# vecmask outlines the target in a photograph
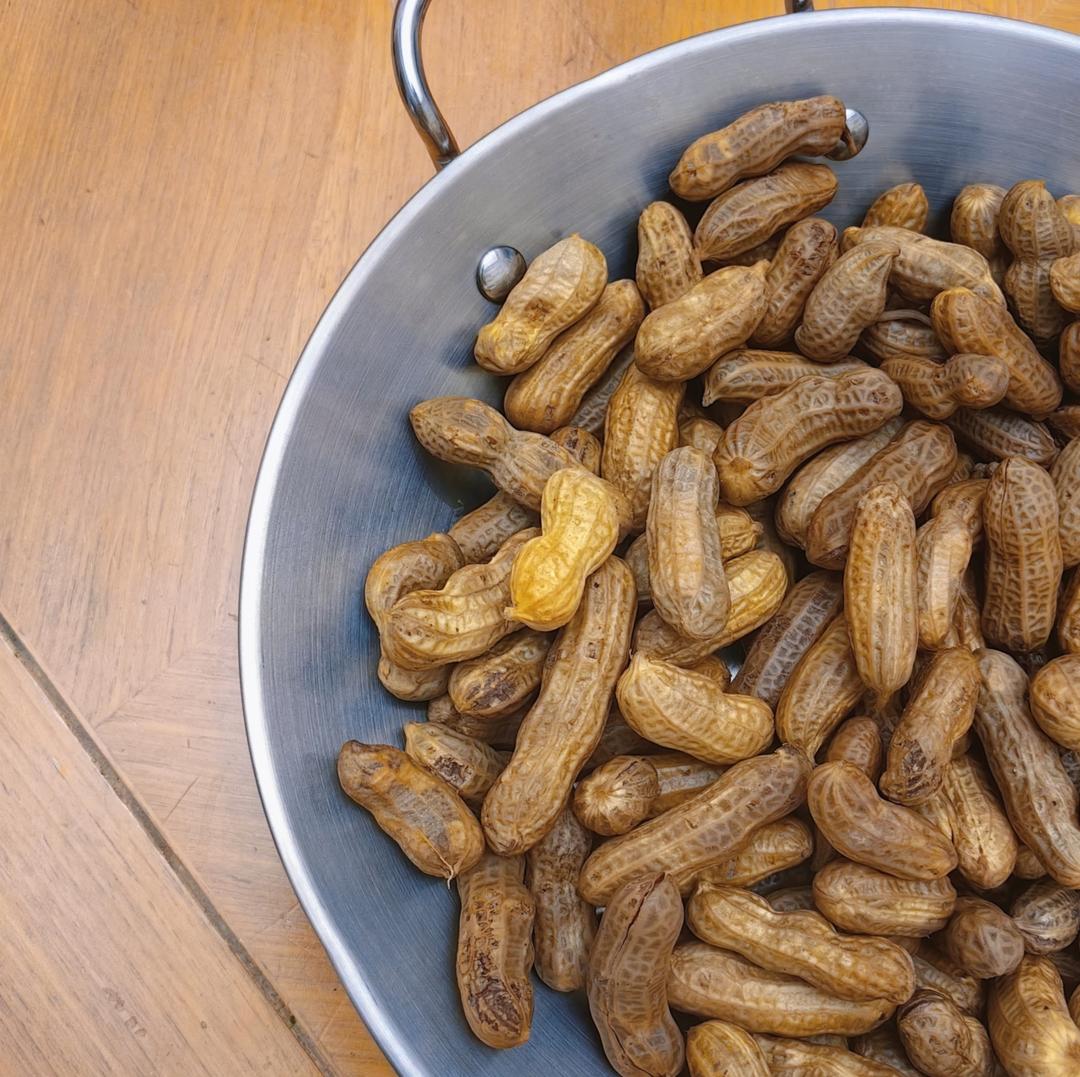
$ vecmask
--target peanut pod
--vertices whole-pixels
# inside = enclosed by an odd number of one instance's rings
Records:
[[[1017,896],[1010,909],[1013,923],[1023,938],[1026,951],[1031,954],[1044,955],[1063,950],[1074,942],[1080,929],[1080,896],[1076,891],[1047,880],[1033,883]]]
[[[504,766],[509,755],[494,749],[482,741],[458,732],[443,724],[430,722],[410,722],[403,727],[406,754],[431,773],[443,779],[466,800],[477,800],[483,798]]]
[[[949,999],[930,991],[920,991],[897,1014],[897,1024],[900,1037],[909,1059],[928,1077],[993,1077],[995,1062],[987,1031],[977,1019],[965,1014]]]
[[[887,359],[881,366],[882,371],[900,386],[905,401],[930,418],[940,420],[948,418],[961,406],[971,409],[983,409],[999,403],[1008,391],[1009,369],[1003,360],[991,355],[956,354],[943,364],[928,359],[909,357]]]
[[[1047,663],[1031,679],[1029,696],[1032,715],[1042,731],[1057,744],[1074,751],[1080,751],[1080,655],[1068,654]]]
[[[749,404],[786,389],[802,378],[811,375],[839,378],[846,374],[868,370],[867,364],[857,359],[844,359],[828,365],[817,363],[792,352],[759,350],[740,348],[720,357],[706,373],[703,380],[703,403],[707,406],[716,402]]]
[[[945,929],[937,938],[945,954],[969,975],[979,979],[989,979],[1012,972],[1019,964],[1025,952],[1023,937],[1009,916],[993,903],[979,898],[962,897],[957,900],[953,915]]]
[[[793,816],[789,816],[755,829],[747,842],[729,858],[704,868],[693,877],[695,882],[749,888],[778,873],[801,864],[811,856],[813,839],[810,830],[805,823]]]
[[[658,201],[648,204],[640,215],[637,223],[638,253],[636,268],[637,286],[650,309],[654,310],[681,297],[703,279],[701,264],[694,249],[692,235],[684,216],[670,203]]]
[[[893,1067],[868,1059],[842,1047],[800,1039],[773,1037],[758,1035],[755,1039],[770,1068],[769,1072],[776,1077],[809,1077],[819,1075],[823,1077],[894,1077],[897,1072]]]
[[[581,824],[594,833],[609,836],[626,833],[649,815],[653,804],[659,793],[659,781],[656,770],[649,758],[644,756],[617,756],[596,768],[578,783],[573,796],[573,812]]]
[[[999,460],[1014,456],[1022,457],[1042,466],[1048,466],[1057,456],[1057,447],[1046,425],[1014,412],[996,407],[976,410],[959,407],[948,420],[948,425],[962,441],[968,445],[982,458]]]
[[[862,228],[885,225],[921,232],[925,229],[929,213],[929,204],[924,190],[921,185],[915,182],[908,182],[891,187],[876,198],[867,211],[863,219]]]
[[[687,1033],[686,1046],[686,1058],[691,1077],[769,1077],[773,1073],[753,1036],[738,1026],[725,1021],[713,1020],[694,1025]]]
[[[944,646],[954,622],[965,572],[970,561],[973,541],[971,531],[958,511],[948,511],[936,516],[917,530],[916,537],[918,635],[919,647],[934,651]],[[981,533],[981,510],[977,515]]]
[[[951,237],[954,242],[963,244],[976,250],[990,261],[999,260],[1007,252],[998,230],[998,214],[1003,200],[1007,192],[1005,188],[992,184],[978,183],[962,187],[953,204],[950,220]]]
[[[550,636],[531,630],[523,630],[503,639],[484,655],[455,665],[450,673],[448,687],[449,698],[460,714],[486,719],[502,718],[518,710],[530,700],[540,685],[543,667],[551,642]]]
[[[459,546],[465,563],[474,564],[488,561],[511,535],[539,523],[536,514],[518,503],[507,494],[500,491],[482,505],[461,517],[448,529],[448,534]]]
[[[1075,439],[1066,445],[1051,467],[1050,472],[1057,495],[1059,511],[1059,536],[1062,550],[1063,564],[1067,567],[1080,563],[1080,439]]]

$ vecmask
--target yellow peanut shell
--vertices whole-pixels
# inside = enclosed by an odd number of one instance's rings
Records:
[[[1012,922],[1023,938],[1026,952],[1043,956],[1063,950],[1074,942],[1080,929],[1080,895],[1075,891],[1048,880],[1042,880],[1032,884],[1019,894],[1010,909]]]
[[[936,939],[945,954],[969,975],[979,979],[990,979],[1012,972],[1019,964],[1025,953],[1024,938],[1009,916],[992,902],[972,897],[962,897],[957,900],[953,915],[945,929]]]
[[[814,909],[814,904],[812,888],[808,885],[788,887],[770,891],[766,896],[770,906],[779,912]]]
[[[658,201],[647,205],[639,217],[637,226],[638,250],[636,269],[637,286],[650,309],[654,310],[682,296],[703,279],[701,264],[694,249],[691,231],[682,213],[670,203]]]
[[[733,856],[704,868],[694,876],[694,882],[739,887],[750,887],[775,874],[802,863],[810,857],[813,850],[813,837],[808,826],[799,819],[792,815],[761,826],[753,831],[749,839]]]
[[[947,511],[929,520],[916,532],[918,637],[920,647],[934,651],[945,646],[954,622],[964,575],[971,557],[973,541],[971,531],[958,511]],[[981,511],[979,511],[979,526],[981,532]]]
[[[596,435],[582,427],[569,425],[559,427],[550,434],[551,440],[568,451],[587,470],[593,474],[599,474],[602,446]]]
[[[929,212],[929,204],[924,190],[921,185],[915,182],[907,182],[892,187],[882,193],[870,206],[863,219],[862,226],[867,227],[886,225],[922,232],[925,228]]]
[[[1004,459],[1010,457],[1022,457],[1042,466],[1049,466],[1059,453],[1053,437],[1046,425],[1015,412],[996,407],[977,410],[959,408],[948,418],[948,425],[963,442],[971,446],[980,457],[991,459]]]
[[[734,266],[711,273],[682,296],[651,312],[642,323],[635,341],[635,364],[648,376],[667,381],[685,381],[703,372],[722,355],[745,344],[764,313],[766,262],[760,262],[750,267]]]
[[[1073,232],[1075,248],[1080,248],[1080,195],[1074,194],[1067,194],[1057,199],[1057,204],[1070,224]]]
[[[512,535],[527,528],[536,526],[539,522],[537,515],[520,504],[507,494],[500,491],[482,505],[458,519],[448,530],[448,534],[458,545],[466,564],[476,564],[490,560],[505,541]]]
[[[702,416],[695,416],[679,422],[679,428],[680,446],[688,446],[696,448],[706,453],[710,458],[723,434],[723,427],[709,419]]]
[[[934,1077],[993,1077],[995,1062],[987,1031],[977,1019],[963,1013],[951,1000],[933,992],[920,990],[897,1014],[898,1031],[907,1055],[916,1065],[921,1073]]]
[[[575,233],[535,257],[520,282],[513,288],[494,319],[480,330],[474,350],[477,363],[492,373],[504,375],[521,373],[538,361],[556,337],[583,317],[598,302],[607,280],[607,264],[602,252]]]
[[[687,1033],[686,1046],[686,1059],[691,1077],[770,1077],[772,1072],[753,1036],[735,1024],[712,1019],[693,1026]]]
[[[992,184],[978,183],[962,187],[953,204],[950,220],[950,232],[953,241],[971,247],[991,261],[1007,253],[998,229],[998,214],[1003,200],[1007,192],[1005,188]]]
[[[859,345],[861,350],[880,363],[891,358],[923,358],[943,362],[949,357],[929,320],[922,321],[922,317],[903,316],[903,312],[887,311],[875,323],[867,327],[861,335]]]
[[[881,372],[871,368],[834,378],[817,376],[803,377],[786,389],[756,401],[728,427],[714,457],[723,498],[736,505],[746,505],[775,493],[801,462],[831,443],[870,433],[901,412],[904,400],[895,383]]]
[[[342,788],[351,799],[371,813],[379,827],[396,842],[414,865],[427,874],[450,880],[475,865],[484,851],[483,834],[475,818],[458,794],[447,782],[424,769],[399,749],[385,745],[369,745],[347,740],[340,750],[337,761],[337,775]]]
[[[506,753],[498,751],[481,741],[454,730],[443,724],[431,722],[410,722],[403,727],[406,754],[430,772],[443,779],[465,799],[470,801],[482,798],[488,791],[509,757]]]
[[[959,353],[943,364],[920,358],[893,358],[882,363],[881,369],[900,386],[906,402],[930,418],[941,420],[949,417],[961,406],[973,409],[982,409],[1000,402],[1008,389],[1010,368],[998,357]]]
[[[893,1067],[862,1056],[840,1046],[807,1040],[758,1035],[754,1038],[764,1055],[774,1077],[862,1077],[896,1077],[898,1070]]]
[[[1057,494],[1059,510],[1059,532],[1064,566],[1070,566],[1080,563],[1080,439],[1074,439],[1064,447],[1049,471]]]
[[[759,350],[740,348],[722,356],[706,373],[704,379],[703,404],[708,405],[716,402],[733,403],[751,403],[788,388],[800,379],[809,375],[815,375],[838,378],[849,373],[868,370],[868,365],[857,359],[843,359],[828,365],[813,362],[793,352]]]
[[[773,170],[787,158],[796,155],[815,156],[830,152],[843,137],[846,123],[844,104],[835,97],[820,96],[801,100],[767,103],[750,110],[722,129],[702,136],[685,150],[669,178],[672,190],[681,197],[694,201],[702,201],[716,196],[744,177],[762,175]]]
[[[654,743],[689,754],[708,763],[727,765],[757,754],[771,743],[773,736],[773,717],[768,705],[753,697],[728,693],[708,677],[640,653],[634,656],[618,684],[617,694],[620,710],[628,723],[644,737]]]
[[[590,831],[605,836],[613,836],[627,832],[650,815],[652,805],[659,794],[659,779],[655,768],[649,758],[644,756],[617,756],[598,767],[578,783],[573,796],[573,811],[579,822]]]
[[[1050,264],[1049,275],[1049,284],[1053,298],[1060,307],[1072,313],[1080,313],[1080,249],[1072,254],[1056,259]]]
[[[831,202],[838,188],[836,176],[826,165],[799,163],[784,164],[767,175],[744,180],[712,201],[701,218],[694,233],[695,248],[702,261],[723,261],[755,247],[786,226],[815,213]]]
[[[1032,714],[1042,731],[1057,744],[1074,751],[1080,751],[1080,655],[1066,654],[1047,663],[1032,677],[1030,685],[1030,702]]]
[[[503,639],[484,655],[455,665],[449,677],[448,692],[451,701],[459,713],[483,719],[501,718],[518,710],[528,702],[539,687],[544,663],[551,642],[550,637],[532,630],[525,630]]]

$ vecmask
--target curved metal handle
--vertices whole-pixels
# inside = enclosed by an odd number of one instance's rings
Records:
[[[393,22],[392,39],[393,62],[398,89],[407,111],[438,172],[461,152],[457,143],[432,95],[424,73],[421,50],[421,34],[424,19],[430,0],[397,0]],[[784,0],[787,13],[799,13],[813,10],[813,0]]]

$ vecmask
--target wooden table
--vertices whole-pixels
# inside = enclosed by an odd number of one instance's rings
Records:
[[[235,655],[237,585],[244,521],[265,434],[303,341],[341,278],[381,225],[429,177],[430,164],[397,102],[389,62],[390,0],[42,0],[4,5],[0,14],[0,397],[5,403],[0,430],[0,745],[0,919],[5,929],[0,966],[0,1033],[6,1074],[383,1074],[389,1070],[352,1009],[284,877],[259,806],[243,735]],[[778,12],[781,0],[555,0],[438,0],[426,31],[430,80],[463,146],[530,103],[634,55],[693,33]],[[985,0],[942,6],[1010,15],[1080,31],[1074,0]]]

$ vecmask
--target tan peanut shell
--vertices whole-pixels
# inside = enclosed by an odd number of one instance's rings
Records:
[[[884,225],[897,227],[919,232],[925,229],[929,213],[929,204],[924,190],[921,185],[915,182],[907,182],[892,187],[885,191],[872,203],[864,217],[862,227],[870,227]]]
[[[711,273],[682,296],[651,312],[642,323],[635,340],[635,363],[644,374],[665,381],[685,381],[703,372],[722,355],[745,344],[764,313],[766,262],[747,267],[730,267]]]
[[[441,589],[414,591],[399,599],[386,615],[382,640],[385,653],[390,660],[407,668],[422,669],[477,657],[520,626],[504,618],[503,613],[510,597],[511,568],[520,548],[537,534],[534,528],[511,535],[488,564],[466,566],[452,574]]]
[[[1001,204],[1007,192],[1005,188],[993,184],[977,183],[962,187],[953,204],[950,220],[951,237],[954,242],[963,244],[976,250],[990,261],[998,259],[1007,252],[998,230],[997,220]]]
[[[974,724],[1016,835],[1030,848],[1055,880],[1065,886],[1080,887],[1080,826],[1077,822],[1077,793],[1068,777],[1054,745],[1036,726],[1027,704],[1027,678],[1015,660],[998,651],[984,650],[978,656],[983,680]]]
[[[636,363],[628,367],[621,383],[612,396],[605,419],[601,475],[624,493],[629,500],[634,528],[645,526],[653,472],[665,455],[677,446],[679,441],[678,412],[685,391],[681,382],[660,382],[642,373]]]
[[[976,465],[974,457],[969,453],[961,451],[958,454],[957,462],[953,472],[950,477],[950,484],[954,484],[966,481],[973,478],[974,469]]]
[[[482,505],[463,516],[450,527],[448,533],[460,548],[465,563],[472,564],[481,563],[490,559],[510,536],[526,528],[533,527],[539,523],[537,514],[523,506],[507,494],[500,491]]]
[[[838,188],[836,177],[827,166],[802,163],[790,163],[765,176],[745,180],[716,198],[708,207],[695,229],[694,240],[698,256],[704,261],[724,262],[754,248],[785,227],[820,210],[832,200]]]
[[[916,534],[918,633],[919,646],[930,651],[944,647],[954,622],[964,575],[970,561],[973,541],[971,531],[958,511],[949,511],[936,516],[919,528]],[[979,516],[981,532],[981,510]]]
[[[603,434],[606,415],[611,398],[621,382],[635,356],[631,345],[619,353],[599,379],[585,394],[579,406],[567,425],[584,429],[598,437]]]
[[[456,710],[447,694],[429,701],[426,716],[427,722],[446,726],[456,732],[493,746],[502,747],[512,747],[525,712],[524,708],[500,718],[485,718],[463,715]]]
[[[909,1058],[926,1077],[994,1077],[995,1062],[987,1031],[977,1019],[965,1014],[950,1000],[934,992],[921,990],[897,1014],[897,1024],[900,1037]]]
[[[1057,744],[1074,751],[1080,751],[1080,654],[1066,654],[1049,662],[1034,674],[1030,683],[1030,700],[1031,712],[1040,729]]]
[[[568,468],[555,472],[546,485],[541,506],[541,534],[526,542],[516,554],[510,578],[510,605],[504,612],[508,620],[521,622],[538,631],[549,631],[562,627],[572,618],[580,603],[589,577],[611,554],[620,536],[620,520],[629,517],[629,504],[615,487],[581,468]]]
[[[897,803],[913,806],[925,801],[940,789],[956,746],[972,725],[980,684],[979,665],[972,652],[963,646],[937,651],[910,698],[893,733],[889,748],[887,766],[880,782],[881,792]]]
[[[770,1077],[772,1072],[753,1036],[735,1024],[712,1019],[693,1026],[687,1033],[686,1046],[686,1059],[691,1077]]]
[[[1014,185],[1005,196],[998,214],[998,226],[1002,238],[1015,258],[1033,260],[1061,256],[1072,252],[1074,240],[1070,221],[1041,180],[1025,180]]]
[[[677,886],[664,874],[651,874],[630,881],[614,894],[606,909],[592,949],[587,976],[587,993],[590,1011],[609,1062],[622,1077],[676,1077],[684,1066],[684,1043],[682,1034],[668,1010],[666,987],[672,951],[683,924],[683,910]]]
[[[835,97],[820,96],[799,100],[763,104],[743,114],[726,127],[702,136],[684,151],[669,179],[672,190],[681,197],[694,201],[703,201],[714,197],[744,177],[765,175],[793,155],[816,156],[831,152],[843,136],[846,122],[844,104]]]
[[[803,578],[789,589],[780,608],[756,635],[732,684],[732,690],[737,693],[755,696],[775,709],[794,669],[804,654],[821,636],[842,605],[842,582],[835,574],[816,571]]]
[[[501,640],[485,655],[455,665],[449,677],[448,692],[451,701],[459,713],[480,718],[501,718],[518,710],[527,703],[539,687],[544,663],[551,641],[550,636],[531,630],[524,630]]]
[[[769,892],[766,897],[771,907],[779,912],[814,909],[814,902],[812,888],[808,885],[783,888]]]
[[[838,998],[795,977],[762,969],[736,954],[697,942],[685,942],[675,946],[667,983],[667,999],[674,1009],[699,1016],[729,1021],[751,1032],[798,1037],[827,1033],[847,1035],[868,1031],[891,1013],[895,1005],[883,1000],[855,1001]]]
[[[945,929],[937,938],[944,952],[968,974],[978,979],[989,979],[1012,972],[1019,964],[1025,953],[1024,939],[1010,917],[994,903],[979,898],[961,897],[957,901],[953,915]]]
[[[562,426],[550,433],[551,440],[568,451],[586,470],[595,475],[599,474],[602,448],[599,440],[593,433],[581,427],[571,426]]]
[[[726,768],[705,763],[681,752],[662,752],[648,757],[657,775],[659,791],[650,806],[648,817],[653,818],[684,802],[718,779]]]
[[[601,845],[584,864],[578,890],[591,904],[604,905],[622,884],[637,875],[653,871],[670,873],[683,890],[700,869],[727,857],[744,845],[754,830],[788,814],[803,802],[810,763],[800,751],[783,747],[772,754],[757,756],[734,765],[716,782],[663,815]]]
[[[1068,567],[1080,563],[1080,439],[1073,439],[1063,449],[1051,467],[1050,472],[1057,495],[1059,510],[1059,534],[1064,565]]]
[[[1047,876],[1046,868],[1029,847],[1020,842],[1018,847],[1014,873],[1017,879],[1033,880],[1043,878]]]
[[[881,734],[876,722],[868,717],[860,716],[847,719],[837,729],[830,741],[825,756],[825,762],[846,761],[856,766],[873,782],[877,782],[882,769],[884,752]]]
[[[754,1037],[766,1060],[774,1077],[855,1077],[896,1077],[896,1069],[838,1046],[802,1039],[781,1038],[759,1035]]]
[[[658,750],[656,746],[649,743],[626,724],[616,706],[612,705],[610,709],[597,745],[582,768],[582,773],[587,773],[618,755],[650,753]]]
[[[446,782],[468,801],[484,797],[508,759],[507,753],[497,751],[484,742],[453,730],[444,724],[429,722],[410,722],[403,727],[406,754],[416,762]]]
[[[687,923],[696,936],[712,945],[737,953],[763,969],[794,975],[830,994],[853,1000],[885,999],[897,1005],[908,1000],[915,988],[914,971],[910,956],[899,947],[881,938],[840,934],[819,913],[807,911],[776,912],[765,898],[735,887],[699,882],[687,905]]]
[[[575,233],[535,257],[520,282],[513,288],[494,319],[480,330],[473,352],[478,364],[492,373],[504,375],[521,373],[539,360],[557,336],[582,318],[598,302],[607,280],[607,266],[602,251]]]
[[[446,693],[452,666],[441,666],[423,670],[406,669],[390,661],[385,655],[381,655],[377,668],[377,675],[384,688],[397,698],[414,702],[426,702]]]
[[[1080,313],[1080,250],[1051,262],[1049,272],[1049,284],[1053,299],[1063,309],[1072,313]]]
[[[957,866],[956,852],[951,843],[937,828],[909,809],[881,799],[869,778],[854,765],[844,762],[832,762],[820,765],[811,776],[807,791],[808,805],[815,822],[831,844],[847,858],[904,879],[937,879],[947,874]]]
[[[896,312],[887,312],[879,320],[865,329],[860,337],[860,350],[879,362],[894,358],[923,358],[943,362],[949,357],[931,324],[911,317],[896,317]]]
[[[723,497],[734,505],[750,504],[774,493],[803,461],[833,442],[871,433],[901,412],[904,402],[897,386],[885,375],[873,368],[836,377],[806,376],[789,387],[752,404],[726,430],[714,457]]]
[[[974,547],[981,539],[983,527],[982,510],[988,479],[971,477],[952,482],[938,493],[931,503],[931,517],[954,515],[959,518],[969,532]]]
[[[904,1077],[924,1077],[921,1073],[912,1066],[908,1058],[895,1025],[895,1021],[891,1021],[869,1032],[852,1039],[851,1044],[852,1050],[859,1055],[867,1062],[877,1064],[883,1068],[881,1077],[894,1077],[897,1073]],[[860,1074],[865,1071],[854,1070],[853,1075]],[[875,1073],[880,1071],[870,1070],[864,1072]]]
[[[914,516],[902,490],[895,483],[885,482],[870,487],[857,503],[852,524],[849,550],[844,573],[845,614],[856,666],[863,683],[873,691],[880,705],[910,679],[917,649],[918,629]]]
[[[1080,654],[1080,568],[1074,568],[1068,583],[1061,597],[1057,625],[1058,642],[1064,651],[1070,654]]]
[[[766,622],[780,608],[787,586],[787,575],[782,561],[773,553],[761,550],[753,550],[725,564],[731,604],[728,620],[722,632],[705,640],[683,636],[664,622],[655,611],[651,611],[639,620],[634,634],[633,649],[676,665],[690,666],[747,634]]]
[[[369,745],[347,740],[340,750],[337,762],[337,775],[342,788],[350,798],[370,812],[381,829],[397,843],[408,858],[424,873],[450,880],[475,865],[484,850],[483,835],[475,818],[454,789],[442,779],[424,769],[399,749],[385,745]]]
[[[595,305],[575,324],[560,334],[538,360],[509,383],[504,399],[504,410],[507,418],[516,428],[548,434],[568,423],[580,405],[585,394],[602,375],[619,351],[632,340],[645,314],[643,301],[633,281],[621,280],[607,284]]]
[[[522,857],[504,858],[487,851],[477,864],[458,878],[458,890],[461,903],[456,961],[456,975],[463,1011],[473,1033],[486,1045],[497,1048],[514,1047],[528,1041],[533,1011],[533,991],[529,975],[533,961],[533,928],[535,909],[533,898],[523,882],[525,863]]]
[[[708,677],[638,652],[618,683],[617,694],[620,710],[628,723],[649,741],[686,753],[706,762],[721,765],[730,764],[757,754],[771,743],[774,731],[772,713],[767,704],[753,697],[728,693]]]
[[[708,405],[718,402],[751,404],[762,398],[785,390],[802,378],[811,375],[839,378],[846,374],[868,370],[868,365],[857,359],[843,359],[827,365],[816,363],[793,352],[759,350],[740,348],[720,357],[704,375],[703,404]]]
[[[813,838],[808,826],[794,816],[788,816],[755,829],[748,841],[729,858],[704,868],[694,876],[695,882],[740,887],[750,887],[782,871],[803,863],[810,857],[813,847]]]
[[[1033,883],[1017,896],[1010,909],[1013,924],[1023,937],[1025,949],[1028,953],[1043,955],[1063,950],[1074,942],[1080,929],[1080,896],[1076,891],[1047,880],[1042,880]]]
[[[584,986],[589,955],[596,932],[596,914],[579,896],[576,887],[578,874],[591,849],[592,837],[568,808],[561,812],[552,830],[527,853],[527,881],[535,905],[534,940],[536,973],[547,986],[558,991],[572,991]]]
[[[711,457],[723,434],[723,429],[720,425],[705,417],[694,417],[680,422],[679,429],[680,445],[694,447]]]
[[[882,225],[870,227],[844,229],[841,250],[848,251],[867,244],[889,243],[899,247],[899,253],[891,266],[890,284],[909,300],[920,301],[932,300],[939,292],[958,287],[968,288],[988,301],[1005,308],[1004,296],[993,278],[988,261],[978,252],[963,245],[936,240],[909,229]],[[990,350],[983,354],[996,354]]]
[[[952,471],[956,460],[955,442],[949,430],[938,424],[917,420],[904,426],[898,434],[838,487],[824,497],[812,514],[806,531],[806,554],[812,563],[824,568],[841,568],[846,558],[855,509],[863,494],[878,483],[893,482],[901,489],[915,516],[919,516],[932,498],[944,485]]]
[[[810,217],[798,221],[789,228],[771,260],[766,279],[766,305],[765,314],[752,335],[753,342],[762,347],[774,347],[790,339],[801,318],[806,301],[824,272],[832,265],[838,254],[838,239],[835,226],[820,218]]]
[[[685,636],[707,639],[724,630],[730,608],[730,596],[724,567],[720,531],[717,523],[718,485],[716,470],[711,459],[698,449],[685,446],[668,452],[654,472],[647,521],[650,592],[655,609],[666,622]]]
[[[846,618],[842,614],[830,622],[816,641],[807,649],[790,674],[780,696],[775,715],[777,735],[783,743],[797,746],[813,758],[838,725],[857,705],[863,696],[864,688],[853,653]]]
[[[1022,457],[1042,466],[1049,466],[1059,453],[1052,435],[1045,425],[1018,413],[995,407],[976,410],[958,408],[948,420],[949,426],[963,442],[971,446],[981,458],[1004,459],[1010,457]]]
[[[966,353],[994,355],[1005,361],[1010,370],[1010,384],[1003,401],[1006,407],[1037,416],[1053,411],[1060,403],[1062,392],[1061,383],[1055,370],[1039,353],[1032,342],[1013,320],[1005,308],[964,287],[954,287],[937,294],[931,306],[931,316],[936,333],[951,354]]]
[[[481,817],[489,847],[504,855],[523,852],[537,843],[551,827],[568,798],[573,781],[599,741],[606,720],[614,686],[626,662],[633,615],[636,604],[632,576],[622,561],[612,556],[590,577],[578,612],[556,638],[549,650],[539,696],[520,727],[513,755],[485,799]]]
[[[1058,526],[1058,502],[1053,482],[1044,469],[1021,457],[1007,458],[990,477],[983,504],[986,562],[985,593],[982,608],[982,629],[989,643],[1020,651],[1031,651],[1045,644],[1052,631],[1062,570],[1062,557]]]
[[[649,758],[644,756],[617,756],[598,767],[578,783],[572,799],[574,813],[581,824],[594,833],[609,836],[625,833],[649,816],[652,805],[659,793],[659,782],[656,770]]]
[[[760,533],[756,546],[758,550],[771,552],[782,562],[789,587],[801,575],[802,569],[801,559],[795,549],[781,538],[775,526],[776,497],[767,498],[745,507],[746,511],[760,528]]]
[[[943,928],[951,915],[956,901],[956,892],[946,877],[931,880],[902,879],[867,866],[847,860],[834,860],[823,867],[812,880],[816,908],[838,927],[851,932],[920,938]]]
[[[961,406],[973,409],[982,409],[1000,402],[1009,387],[1009,367],[998,357],[970,354],[957,354],[943,364],[928,359],[910,357],[887,359],[880,368],[901,387],[905,401],[930,418],[939,420],[948,418]]]
[[[991,985],[988,1003],[988,1027],[994,1051],[1010,1077],[1046,1077],[1080,1072],[1080,1030],[1071,1018],[1064,999],[1061,977],[1051,961],[1043,957],[1026,956],[1016,971]]]
[[[821,501],[845,482],[891,441],[904,425],[900,418],[894,418],[870,434],[834,446],[818,454],[803,465],[790,480],[779,497],[776,513],[776,527],[782,538],[793,545],[804,547],[810,519]]]
[[[894,242],[863,243],[841,255],[819,280],[806,302],[801,324],[795,333],[795,344],[804,355],[821,362],[833,362],[848,355],[864,329],[874,324],[885,309],[887,281],[900,249]]]
[[[1016,259],[1007,270],[1001,283],[1016,313],[1017,322],[1038,342],[1048,342],[1059,334],[1067,321],[1067,315],[1055,298],[1051,279],[1052,267],[1056,259],[1040,259],[1036,260]]]
[[[1074,237],[1074,247],[1080,248],[1080,195],[1074,194],[1067,194],[1057,199],[1057,205],[1071,225]]]
[[[636,268],[637,286],[650,309],[654,310],[679,298],[701,281],[703,275],[700,261],[694,249],[691,231],[682,213],[670,203],[659,201],[648,204],[640,215],[637,223],[638,253]]]
[[[985,997],[984,982],[966,973],[948,957],[924,939],[913,954],[918,989],[932,991],[949,999],[962,1011],[973,1016],[981,1015],[985,1007]]]

